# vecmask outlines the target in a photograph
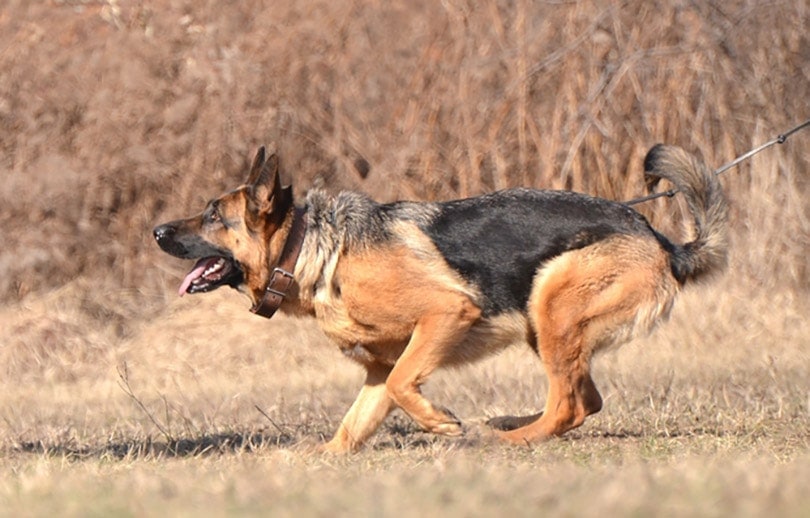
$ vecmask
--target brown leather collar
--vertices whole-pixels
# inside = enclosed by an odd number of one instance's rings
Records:
[[[295,281],[293,273],[298,258],[301,251],[306,230],[306,208],[294,208],[293,221],[286,241],[278,261],[272,271],[262,299],[251,308],[252,312],[266,318],[271,318],[281,305],[288,292],[292,287]]]

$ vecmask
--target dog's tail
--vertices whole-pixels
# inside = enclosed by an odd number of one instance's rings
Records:
[[[728,245],[728,205],[723,191],[715,174],[699,159],[678,147],[659,144],[650,149],[644,162],[647,185],[652,189],[662,177],[673,183],[684,196],[694,220],[694,229],[689,229],[689,233],[694,236],[692,240],[682,245],[673,245],[671,251],[672,271],[680,282],[692,281],[702,279],[722,270],[727,265]]]

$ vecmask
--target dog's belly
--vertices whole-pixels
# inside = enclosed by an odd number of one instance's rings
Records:
[[[497,352],[514,343],[525,342],[529,328],[524,314],[520,310],[503,311],[498,314],[481,317],[477,294],[441,258],[424,235],[409,227],[402,227],[399,235],[408,245],[388,246],[342,257],[336,268],[316,292],[312,300],[315,314],[324,333],[335,342],[348,357],[366,365],[374,363],[393,366],[407,348],[417,327],[423,322],[427,333],[438,333],[435,339],[441,342],[456,329],[465,331],[453,338],[453,344],[435,344],[443,349],[438,359],[439,365],[458,365],[468,363]],[[431,347],[429,338],[417,344],[420,349]]]
[[[327,336],[336,343],[345,356],[364,365],[379,364],[393,366],[402,354],[409,343],[416,322],[389,320],[382,324],[372,325],[360,322],[352,318],[344,305],[332,305],[318,310],[318,319],[322,329]],[[532,336],[529,324],[524,314],[516,311],[501,314],[497,316],[482,319],[471,328],[455,347],[451,348],[440,364],[447,366],[467,364],[497,353],[510,346],[519,343],[525,343]]]
[[[445,360],[444,365],[449,366],[471,363],[500,352],[510,346],[521,343],[525,344],[534,338],[526,316],[518,310],[501,314],[493,317],[483,318],[470,329],[465,337],[452,352],[451,356]]]

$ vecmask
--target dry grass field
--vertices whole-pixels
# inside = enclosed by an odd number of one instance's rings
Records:
[[[248,313],[248,302],[229,290],[179,299],[174,292],[188,265],[159,252],[149,233],[154,224],[198,210],[205,200],[238,183],[257,144],[273,143],[299,197],[313,185],[364,190],[380,199],[448,199],[518,185],[576,190],[622,200],[642,194],[641,157],[656,142],[679,144],[718,166],[810,117],[810,5],[803,1],[657,2],[401,1],[385,2],[230,2],[78,0],[6,0],[0,11],[0,516],[216,516],[239,515],[308,516],[550,515],[576,516],[810,516],[810,200],[810,129],[723,175],[732,205],[732,264],[724,278],[685,291],[669,320],[652,335],[597,358],[594,375],[606,407],[571,434],[532,448],[494,444],[483,422],[491,416],[541,409],[546,383],[537,358],[523,345],[472,367],[439,373],[425,388],[431,399],[452,409],[468,426],[461,439],[422,434],[401,412],[391,416],[366,449],[350,457],[321,455],[313,448],[333,432],[362,382],[361,371],[337,352],[310,322],[279,316],[268,322]],[[678,198],[649,203],[639,209],[670,236],[682,235]]]

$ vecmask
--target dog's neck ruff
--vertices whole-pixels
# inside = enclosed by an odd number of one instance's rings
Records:
[[[303,244],[306,228],[306,208],[294,208],[292,224],[281,254],[275,267],[273,268],[262,298],[251,308],[252,312],[268,319],[272,317],[279,308],[295,282],[293,272]]]

